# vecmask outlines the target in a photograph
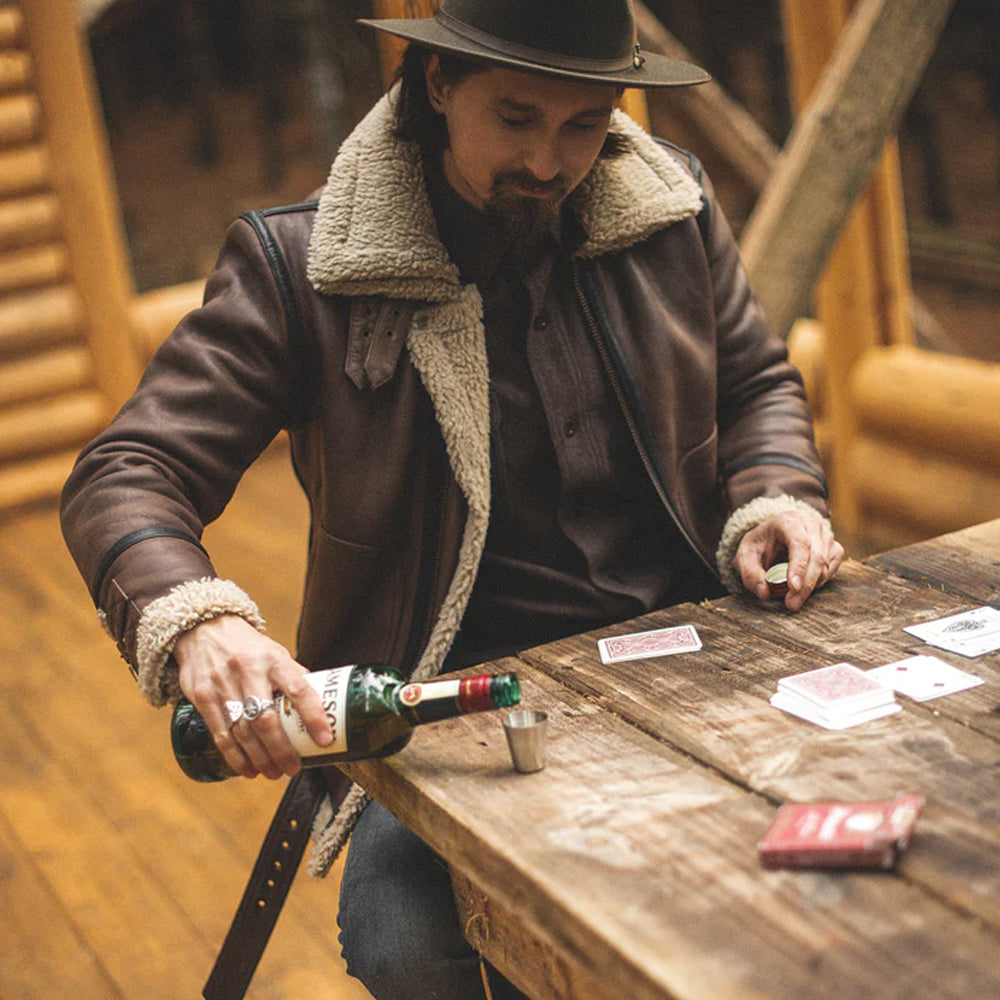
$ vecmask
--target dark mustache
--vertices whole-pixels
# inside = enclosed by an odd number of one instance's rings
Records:
[[[538,194],[561,194],[568,190],[568,184],[562,176],[558,175],[549,181],[539,181],[530,171],[524,170],[504,171],[496,177],[494,183],[494,189],[513,186]]]

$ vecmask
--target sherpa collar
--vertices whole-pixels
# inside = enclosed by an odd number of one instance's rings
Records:
[[[320,199],[309,252],[309,278],[316,290],[327,294],[372,295],[437,302],[451,301],[460,295],[459,273],[437,235],[417,144],[395,138],[394,90],[382,98],[342,145]],[[697,213],[701,206],[701,189],[685,169],[621,111],[615,111],[610,128],[631,138],[632,150],[617,159],[600,160],[572,196],[572,206],[589,237],[578,252],[586,259],[627,247],[679,220]]]
[[[464,614],[484,548],[490,512],[489,385],[481,296],[474,284],[462,286],[458,270],[439,239],[416,144],[395,139],[393,92],[382,99],[343,144],[320,200],[309,250],[308,277],[318,292],[331,294],[419,300],[406,341],[411,362],[419,374],[433,404],[455,478],[467,501],[468,513],[455,574],[413,677],[421,680],[438,673]],[[616,112],[611,127],[631,137],[634,149],[618,159],[599,162],[573,195],[573,207],[588,236],[578,253],[589,258],[626,247],[699,210],[701,190],[683,168],[624,114]],[[328,803],[317,818],[310,872],[324,875],[338,854],[366,800],[366,793],[355,785],[335,815]]]

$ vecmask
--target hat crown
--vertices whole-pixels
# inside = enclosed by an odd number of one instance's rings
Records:
[[[629,0],[443,0],[437,16],[457,32],[467,27],[479,35],[488,35],[502,43],[577,60],[587,60],[625,67],[631,62],[636,35],[634,16]]]

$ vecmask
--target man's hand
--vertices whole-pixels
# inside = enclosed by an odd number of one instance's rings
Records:
[[[733,564],[745,587],[762,599],[768,598],[769,589],[765,577],[766,570],[776,561],[779,554],[786,553],[789,566],[788,587],[785,604],[790,611],[798,610],[814,590],[828,582],[839,569],[845,554],[826,521],[800,510],[789,510],[766,520],[745,534],[740,543]]]
[[[264,711],[253,722],[243,718],[231,726],[225,710],[226,701],[242,701],[251,695],[270,700],[278,690],[285,693],[305,723],[311,738],[322,747],[332,742],[332,732],[318,693],[306,681],[308,671],[282,646],[256,630],[252,625],[237,616],[226,615],[196,625],[177,639],[173,652],[179,667],[179,687],[204,718],[220,752],[236,773],[249,778],[262,774],[271,779],[294,774],[301,768],[301,758],[291,745],[274,710]]]

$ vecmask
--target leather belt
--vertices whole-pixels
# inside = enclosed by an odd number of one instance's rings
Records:
[[[258,965],[292,883],[311,833],[312,825],[324,796],[329,792],[335,810],[350,786],[350,780],[335,768],[315,768],[301,771],[290,781],[275,813],[231,925],[203,991],[204,1000],[242,1000]]]

